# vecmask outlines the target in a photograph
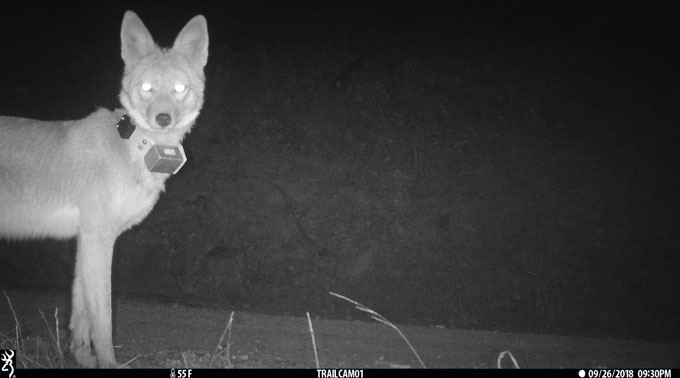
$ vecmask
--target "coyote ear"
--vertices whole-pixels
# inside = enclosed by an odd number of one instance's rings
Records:
[[[155,44],[151,35],[139,17],[132,11],[128,10],[124,16],[121,28],[121,54],[126,65],[130,65],[155,50]]]
[[[188,22],[185,27],[181,30],[176,39],[173,46],[173,50],[182,54],[201,67],[206,66],[208,55],[208,38],[207,21],[202,15],[198,15]]]

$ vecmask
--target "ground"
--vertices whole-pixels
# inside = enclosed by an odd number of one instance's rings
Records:
[[[247,312],[235,312],[230,336],[225,336],[221,344],[224,349],[229,344],[230,361],[218,346],[230,317],[230,312],[226,310],[128,298],[117,301],[115,342],[118,360],[124,362],[134,358],[129,366],[140,368],[224,368],[315,368],[314,351],[306,317],[297,316],[266,315]],[[496,368],[500,352],[510,351],[521,368],[679,368],[678,343],[658,343],[599,338],[585,338],[486,331],[475,331],[406,325],[398,325],[428,368]],[[421,366],[406,344],[392,328],[370,321],[327,320],[310,313],[321,368],[417,368]],[[60,335],[66,335],[67,296],[51,293],[29,292],[8,292],[17,317],[20,321],[26,344],[31,344],[38,337],[49,341],[48,327],[55,333],[55,308],[61,329]],[[0,307],[0,324],[13,324],[13,316],[7,304]],[[502,361],[502,368],[513,368],[511,360],[506,356]],[[66,366],[73,366],[73,362],[66,356]],[[64,336],[61,341],[65,346],[68,340]]]

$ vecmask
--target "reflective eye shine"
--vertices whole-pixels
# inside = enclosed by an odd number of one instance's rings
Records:
[[[147,92],[151,90],[152,88],[151,84],[149,83],[143,83],[141,87],[143,91],[147,91]]]
[[[184,92],[186,90],[186,86],[182,84],[176,84],[174,87],[175,92],[180,93]]]

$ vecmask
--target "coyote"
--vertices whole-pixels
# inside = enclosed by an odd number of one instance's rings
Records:
[[[99,109],[84,119],[72,121],[42,121],[0,116],[0,236],[7,239],[60,238],[77,238],[77,253],[72,295],[71,332],[70,350],[77,362],[84,367],[117,367],[112,341],[111,302],[111,268],[114,242],[121,233],[142,221],[153,208],[169,176],[177,171],[186,160],[180,142],[190,130],[203,104],[204,78],[203,69],[207,62],[208,52],[207,22],[202,15],[193,17],[180,32],[171,49],[159,48],[142,22],[134,12],[126,11],[121,26],[121,54],[125,65],[120,98],[123,108],[116,110]]]

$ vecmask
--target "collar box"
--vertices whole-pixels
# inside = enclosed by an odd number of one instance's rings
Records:
[[[174,174],[182,168],[186,161],[186,157],[183,148],[181,144],[175,145],[167,145],[153,144],[145,156],[145,162],[148,169],[152,172]]]

